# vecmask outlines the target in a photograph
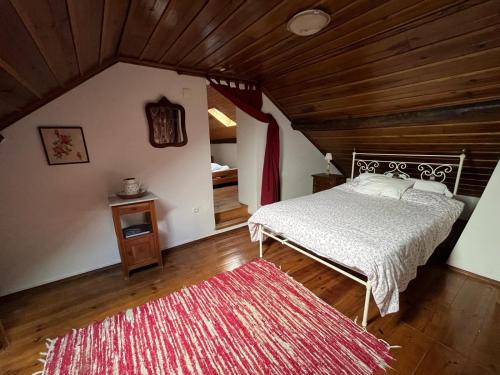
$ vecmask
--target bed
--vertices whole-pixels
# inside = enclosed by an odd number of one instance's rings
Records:
[[[266,237],[270,237],[364,285],[366,289],[362,325],[366,327],[370,295],[372,294],[382,316],[399,310],[399,293],[405,290],[410,280],[416,277],[417,267],[426,263],[436,247],[448,236],[454,223],[463,209],[463,203],[444,195],[408,188],[399,199],[361,194],[356,190],[354,181],[314,194],[261,207],[248,221],[252,241],[260,241],[260,257],[264,256],[262,242]],[[355,176],[355,172],[375,173],[380,165],[386,164],[386,175],[409,180],[410,176],[405,170],[413,167],[421,179],[445,181],[447,175],[452,175],[455,179],[453,194],[456,194],[465,155],[415,155],[354,153],[352,162],[351,181]],[[419,162],[380,160],[379,158],[396,157],[400,156],[452,160],[459,162]]]
[[[212,162],[211,164],[213,187],[215,188],[224,185],[224,186],[229,185],[233,185],[238,183],[238,168],[232,168],[226,165],[222,165]]]
[[[238,183],[238,169],[236,168],[230,168],[230,169],[219,171],[212,172],[212,177],[213,185],[214,189],[216,187],[231,185],[234,185]]]

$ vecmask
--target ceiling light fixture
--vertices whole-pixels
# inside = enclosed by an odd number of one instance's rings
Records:
[[[323,11],[318,9],[311,9],[300,12],[296,14],[288,21],[287,26],[287,30],[298,36],[310,36],[316,34],[324,28],[330,23],[331,19],[330,15]]]
[[[236,126],[237,124],[236,122],[232,120],[222,112],[215,108],[211,108],[209,109],[208,110],[209,114],[211,115],[221,123],[225,126],[228,127]]]

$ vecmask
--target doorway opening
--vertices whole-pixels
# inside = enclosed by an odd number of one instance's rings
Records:
[[[208,111],[211,153],[212,186],[213,190],[214,210],[216,229],[222,229],[246,222],[250,216],[248,212],[248,206],[240,201],[238,183],[238,163],[236,109],[235,105],[214,89],[208,85],[207,90]]]

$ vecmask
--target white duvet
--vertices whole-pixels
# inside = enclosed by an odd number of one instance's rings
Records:
[[[437,194],[411,189],[407,190],[400,200],[389,198],[371,196],[354,192],[351,185],[347,183],[338,187],[314,194],[261,207],[248,221],[252,241],[258,241],[258,224],[263,225],[271,231],[288,239],[315,253],[366,275],[372,286],[372,293],[382,315],[399,311],[399,293],[405,290],[410,280],[415,278],[418,266],[424,265],[435,249],[449,234],[453,224],[459,216],[463,208],[463,203]]]

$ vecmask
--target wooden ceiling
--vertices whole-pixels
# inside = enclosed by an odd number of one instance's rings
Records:
[[[369,117],[427,109],[470,104],[500,99],[500,0],[220,0],[0,0],[0,130],[8,125],[117,61],[160,67],[198,75],[214,74],[259,82],[266,93],[293,123],[312,123],[335,119]],[[473,157],[493,163],[498,160],[500,145],[498,121],[474,129],[475,141],[463,138],[463,128],[447,128],[449,148],[458,151],[465,142]],[[311,37],[298,37],[286,31],[286,23],[294,13],[310,8],[320,8],[332,15],[332,23],[320,33]],[[321,150],[345,154],[334,142],[315,141],[312,134],[304,132]],[[476,154],[475,143],[487,143],[490,154]],[[425,136],[428,130],[424,125],[415,137]],[[404,148],[397,140],[402,135],[395,135],[392,144]],[[355,136],[346,148],[358,143]],[[424,149],[425,142],[415,148]]]
[[[237,131],[237,126],[227,127],[217,120],[213,116],[209,115],[209,123],[210,143],[236,143]],[[207,100],[208,108],[216,108],[227,116],[232,120],[236,122],[236,108],[234,104],[212,87],[207,86]]]

